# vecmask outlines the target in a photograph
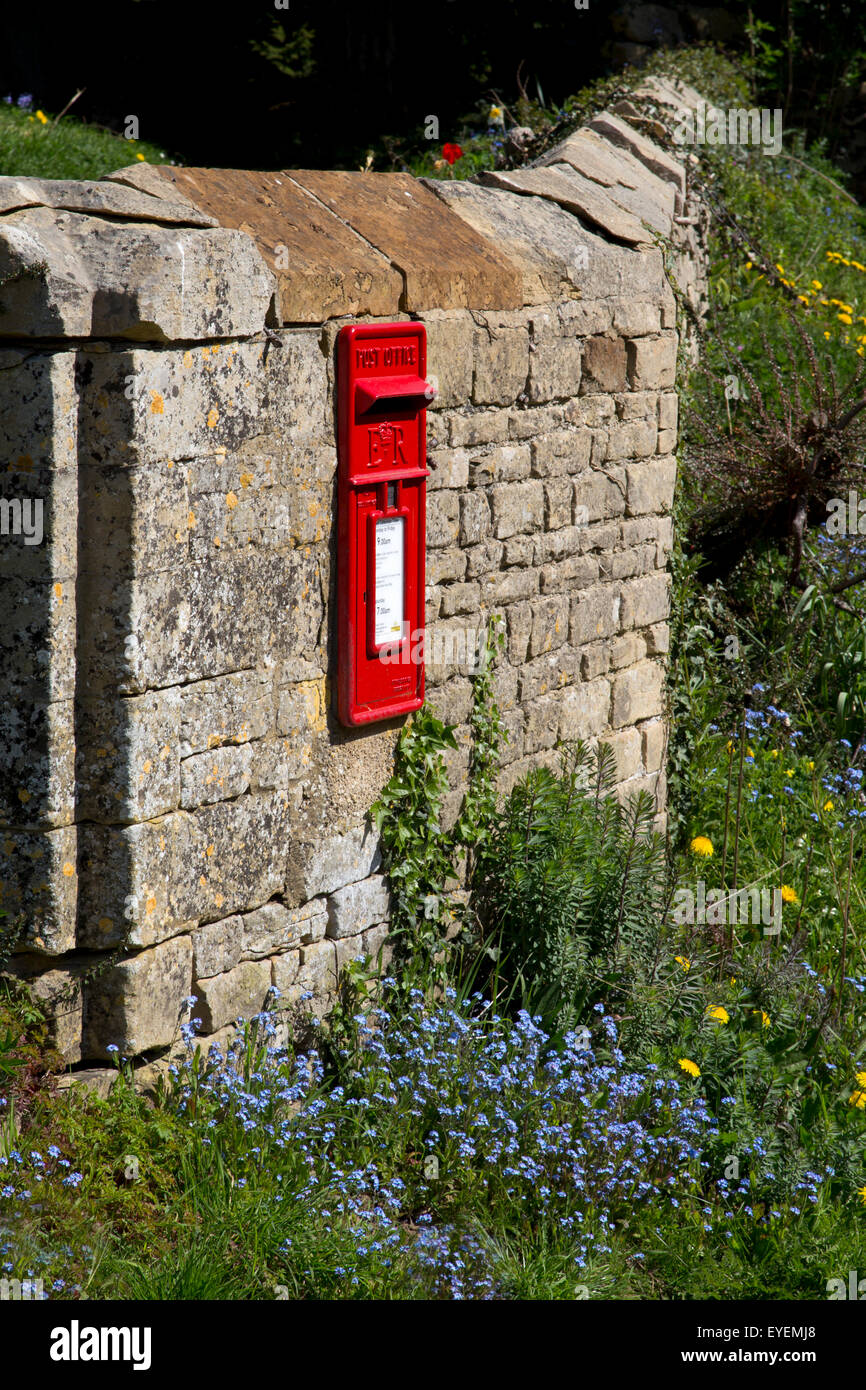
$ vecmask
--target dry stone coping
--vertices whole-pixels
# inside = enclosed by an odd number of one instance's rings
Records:
[[[608,235],[629,245],[638,246],[649,240],[646,230],[640,221],[617,204],[601,186],[584,177],[569,165],[561,164],[555,169],[546,168],[512,171],[484,171],[479,178],[484,185],[520,193],[537,195],[555,202],[565,209],[594,224]]]
[[[35,179],[0,176],[0,215],[28,207],[43,207],[136,220],[209,227],[219,225],[216,219],[188,204],[173,203],[161,198],[155,198],[149,193],[112,183],[69,180]]]
[[[419,180],[401,173],[364,173],[292,170],[290,176],[381,251],[401,271],[405,282],[403,309],[413,312],[431,308],[509,309],[522,307],[522,282],[516,266],[449,209]]]
[[[323,317],[391,316],[400,312],[403,276],[379,251],[284,172],[278,173],[198,168],[164,168],[159,177],[211,216],[219,225],[248,233],[255,241],[278,286],[280,323],[322,322]]]
[[[612,112],[604,112],[590,122],[589,127],[615,145],[627,150],[661,178],[673,183],[678,195],[677,214],[681,211],[685,190],[685,170],[682,164],[661,147],[623,119]]]

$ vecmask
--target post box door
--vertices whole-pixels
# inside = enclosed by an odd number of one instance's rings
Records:
[[[434,394],[426,380],[426,330],[422,324],[412,323],[347,325],[338,339],[338,440],[339,444],[337,566],[337,694],[339,718],[349,726],[395,717],[420,707],[424,698],[423,646],[426,520],[426,406]]]

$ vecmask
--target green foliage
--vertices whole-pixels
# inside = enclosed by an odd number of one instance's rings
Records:
[[[617,991],[638,962],[652,959],[662,907],[664,860],[661,840],[651,832],[654,812],[651,796],[643,792],[623,806],[609,795],[615,776],[614,755],[603,746],[593,754],[580,742],[563,754],[559,778],[545,768],[533,769],[513,791],[480,856],[472,891],[486,942],[493,946],[503,979],[515,984],[521,1005],[560,1033],[585,1020],[593,1000]]]
[[[102,128],[85,124],[73,115],[54,117],[49,113],[0,102],[0,175],[62,179],[99,179],[108,173],[138,161],[161,165],[170,162],[166,151],[149,142],[127,139]]]

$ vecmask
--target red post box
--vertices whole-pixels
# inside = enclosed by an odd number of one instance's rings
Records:
[[[419,708],[424,700],[423,636],[425,592],[426,495],[426,406],[436,393],[426,380],[426,331],[422,323],[354,324],[341,329],[338,341],[338,440],[339,444],[337,569],[338,715],[342,723],[353,726],[391,718]]]

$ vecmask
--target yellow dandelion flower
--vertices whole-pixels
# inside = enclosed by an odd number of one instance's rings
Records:
[[[680,1058],[678,1061],[679,1066],[690,1075],[696,1078],[701,1075],[700,1069],[692,1060],[685,1058]]]
[[[745,270],[751,270],[753,266],[751,259],[745,263]]]
[[[780,273],[784,273],[784,268],[780,263],[776,263],[775,267]]]
[[[691,962],[683,956],[678,955],[673,959],[682,966],[683,971],[687,972],[691,967]]]
[[[810,302],[807,296],[800,293],[797,297],[798,301],[808,306]]]
[[[836,316],[842,324],[850,325],[853,321],[851,316],[847,313],[840,313]]]
[[[756,1009],[751,1012],[756,1016],[760,1015],[762,1021],[763,1027],[769,1027],[771,1022],[770,1018],[764,1010]]]
[[[776,760],[779,756],[779,750],[774,748],[771,752],[771,757]]]
[[[813,760],[809,760],[807,766],[810,771],[814,770],[815,764]]]
[[[799,900],[794,889],[787,885],[783,884],[781,887],[781,895],[783,902],[788,903],[799,904]]]
[[[866,1108],[866,1091],[860,1090],[855,1090],[849,1099],[849,1105],[856,1106],[856,1108]]]
[[[146,156],[142,153],[137,151],[136,155],[136,159],[140,161],[146,161]]]
[[[819,280],[813,279],[811,283],[812,288],[817,291],[823,289],[823,284]]]
[[[824,337],[829,340],[831,335],[829,331],[825,330],[824,333]]]
[[[44,113],[40,110],[37,110],[35,114],[40,123],[44,125],[48,123],[48,119]]]
[[[866,1071],[858,1071],[855,1076],[855,1080],[860,1088],[866,1089]]]
[[[834,804],[832,800],[828,799],[824,804],[822,809],[826,812],[831,812],[834,808]]]
[[[693,853],[701,857],[712,857],[714,853],[714,848],[710,838],[703,836],[697,836],[691,841],[690,848]]]
[[[721,1005],[715,1006],[708,1006],[706,1012],[711,1018],[723,1024],[729,1023],[729,1014]]]
[[[863,1203],[866,1204],[866,1184],[856,1190],[858,1195]]]
[[[784,770],[786,776],[791,776],[795,775],[795,770],[792,768]]]

